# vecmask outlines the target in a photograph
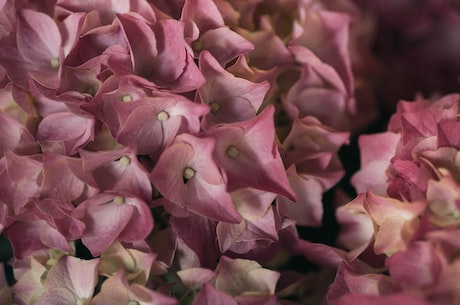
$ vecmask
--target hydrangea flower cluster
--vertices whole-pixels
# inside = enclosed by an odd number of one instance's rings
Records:
[[[352,183],[360,193],[357,198],[336,210],[344,229],[340,237],[353,259],[341,265],[334,283],[329,291],[330,299],[337,299],[333,304],[378,304],[390,301],[408,304],[454,304],[458,302],[459,288],[457,284],[459,247],[458,242],[460,212],[459,155],[460,144],[458,135],[460,126],[458,120],[460,94],[450,94],[433,102],[421,98],[413,102],[399,101],[396,113],[391,117],[387,132],[361,136],[359,142],[362,157],[361,168],[352,179]]]
[[[14,278],[11,288],[1,281],[2,296],[10,304],[130,304],[277,304],[283,298],[299,298],[300,274],[282,276],[285,283],[277,284],[282,273],[276,270],[291,255],[308,257],[319,262],[324,261],[323,252],[335,257],[335,250],[300,239],[295,226],[320,226],[323,214],[322,194],[336,184],[344,174],[337,152],[347,141],[357,112],[349,44],[350,14],[332,4],[297,1],[214,1],[210,0],[154,1],[139,0],[94,2],[66,0],[33,2],[5,0],[0,2],[0,93],[0,182],[0,229],[11,245],[14,257],[10,263]]]
[[[340,225],[338,243],[305,239],[302,230],[322,227],[325,216],[323,194],[336,192],[333,200],[344,201],[337,186],[345,174],[338,151],[379,116],[373,81],[378,75],[378,61],[370,52],[376,25],[363,0],[166,0],[90,1],[66,0],[0,0],[0,224],[1,244],[11,245],[11,255],[0,264],[0,303],[8,305],[103,305],[204,305],[387,304],[456,304],[459,298],[458,233],[460,222],[460,126],[457,120],[460,95],[452,94],[432,100],[401,101],[385,132],[360,136],[361,168],[350,180],[359,196],[338,206],[335,217]],[[438,13],[456,6],[455,0],[439,3]],[[380,6],[371,6],[374,13],[383,14]]]

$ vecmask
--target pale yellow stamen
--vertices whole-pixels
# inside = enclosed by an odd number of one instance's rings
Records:
[[[139,305],[139,302],[138,302],[134,300],[130,300],[128,303],[128,305]]]
[[[234,146],[229,146],[227,150],[226,149],[226,153],[229,157],[234,158],[238,156],[239,152],[238,148],[237,148]]]
[[[77,300],[77,305],[83,305],[88,301],[86,299],[82,298],[81,298]]]
[[[133,97],[129,94],[126,94],[122,96],[121,99],[123,102],[129,102],[133,101]]]
[[[124,197],[120,196],[116,195],[118,196],[116,196],[113,198],[113,202],[118,205],[120,205],[124,203]]]
[[[124,166],[125,166],[129,165],[131,161],[129,157],[127,156],[123,156],[119,159],[119,163]]]
[[[161,121],[165,121],[169,119],[169,115],[166,111],[162,111],[158,113],[157,114],[157,119]]]
[[[60,62],[59,58],[52,58],[50,62],[50,64],[53,69],[57,69],[60,65]]]
[[[210,104],[211,110],[211,112],[215,113],[220,110],[220,106],[217,102],[213,102]]]
[[[192,168],[188,167],[184,169],[183,173],[183,177],[187,180],[191,179],[195,174],[196,172]]]

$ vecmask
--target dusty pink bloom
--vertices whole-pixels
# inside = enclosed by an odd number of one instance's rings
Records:
[[[81,237],[85,226],[85,224],[71,215],[74,207],[69,203],[58,202],[48,198],[41,200],[36,199],[31,202],[25,207],[23,212],[11,219],[11,223],[7,229],[6,234],[12,245],[15,257],[20,258],[24,258],[30,255],[33,251],[44,249],[55,249],[60,250],[66,253],[72,253],[73,250],[70,244],[70,240],[75,240]]]
[[[28,89],[28,73],[32,73],[33,77],[38,79],[43,78],[47,79],[51,77],[56,81],[59,79],[59,72],[63,55],[61,34],[55,21],[49,16],[43,13],[29,9],[22,9],[17,15],[17,25],[15,33],[3,39],[5,46],[0,49],[0,63],[6,70],[9,77],[14,83]]]
[[[217,5],[214,1],[206,0],[186,0],[182,9],[181,19],[185,24],[185,31],[186,39],[197,53],[203,50],[210,52],[223,67],[233,59],[242,54],[246,53],[254,48],[252,44],[227,26],[224,23],[223,17],[218,9]]]
[[[4,156],[5,150],[9,150],[20,155],[31,155],[39,152],[39,146],[34,136],[23,124],[19,122],[13,117],[7,114],[2,112],[0,115],[0,156]]]
[[[404,289],[412,290],[418,289],[422,290],[431,288],[438,282],[444,268],[445,261],[440,251],[439,251],[428,242],[422,241],[416,241],[409,246],[406,250],[397,252],[387,259],[386,262],[391,278],[396,284]]]
[[[193,61],[192,56],[187,52],[186,45],[184,38],[184,31],[183,24],[176,20],[170,19],[160,20],[153,24],[133,12],[128,14],[119,14],[117,18],[120,22],[127,40],[131,54],[132,72],[147,79],[160,88],[166,88],[175,91],[189,91],[200,87],[204,82],[204,78]]]
[[[356,198],[344,205],[339,207],[336,211],[336,217],[341,226],[341,230],[339,234],[339,243],[351,251],[355,250],[359,254],[370,244],[373,239],[374,226],[371,218],[370,217],[363,204],[365,193],[360,193]]]
[[[283,101],[284,106],[289,115],[294,118],[297,117],[302,118],[306,116],[313,116],[319,119],[323,124],[342,130],[346,130],[350,124],[350,117],[355,111],[355,104],[353,95],[348,91],[343,80],[334,68],[325,62],[320,60],[317,55],[308,49],[298,46],[294,46],[290,48],[296,61],[301,65],[300,76],[296,83],[290,87],[285,99]]]
[[[264,295],[274,294],[277,280],[278,281],[280,274],[277,272],[264,268],[255,261],[239,259],[231,259],[225,256],[222,256],[216,270],[215,287],[220,290],[232,296],[237,296],[249,293],[253,294]]]
[[[248,53],[249,59],[252,65],[260,69],[269,70],[281,66],[281,67],[293,63],[293,58],[284,41],[277,35],[275,30],[266,18],[262,17],[261,22],[261,29],[254,31],[244,29],[240,29],[237,31],[254,45],[254,49]],[[265,51],[269,48],[270,52]]]
[[[353,176],[351,181],[358,193],[370,191],[377,195],[386,195],[387,184],[388,177],[386,174],[386,170],[390,165],[391,160],[395,154],[400,139],[400,135],[390,132],[386,132],[384,133],[368,135],[363,135],[359,137],[359,145],[361,156],[360,170]]]
[[[72,215],[85,223],[86,227],[81,240],[94,256],[98,256],[108,248],[113,242],[117,240],[129,242],[133,242],[145,239],[151,231],[153,227],[153,220],[148,205],[141,199],[134,197],[128,197],[111,193],[100,193],[82,202],[74,211]]]
[[[139,154],[148,154],[155,158],[170,144],[176,135],[187,132],[193,134],[198,133],[200,124],[200,117],[210,111],[208,106],[195,103],[182,96],[173,94],[156,91],[144,97],[138,95],[139,88],[134,87],[130,90],[126,90],[124,94],[115,99],[113,95],[109,96],[105,94],[101,96],[103,101],[102,108],[102,119],[110,130],[114,138],[120,143],[124,145],[134,145],[137,149]]]
[[[194,304],[199,305],[209,305],[213,304],[220,305],[238,305],[237,301],[229,295],[215,288],[209,284],[205,284],[194,299]]]
[[[230,251],[236,253],[246,253],[256,248],[262,248],[267,247],[278,240],[278,235],[275,217],[273,209],[268,209],[264,216],[257,218],[244,219],[238,224],[232,224],[223,222],[219,222],[216,228],[217,237],[219,244],[219,250],[223,253]]]
[[[304,5],[299,10],[299,20],[294,27],[293,34],[293,39],[290,44],[293,45],[300,45],[306,47],[312,51],[322,60],[334,68],[340,76],[349,95],[353,95],[354,86],[354,82],[352,74],[350,58],[348,46],[350,17],[346,14],[323,10],[313,10]],[[330,37],[333,39],[325,39],[325,37]]]
[[[217,242],[216,228],[217,222],[201,216],[192,214],[191,216],[185,217],[172,217],[170,221],[172,229],[176,237],[177,249],[176,256],[182,269],[200,267],[214,269],[219,258],[220,254]]]
[[[371,267],[364,264],[358,260],[351,262],[344,262],[339,266],[333,283],[327,293],[327,299],[331,302],[336,300],[345,295],[356,295],[381,296],[389,295],[397,290],[392,281],[390,276],[381,274],[376,274],[376,270]]]
[[[51,153],[43,153],[43,169],[41,175],[41,184],[40,195],[44,198],[52,198],[61,201],[78,203],[92,196],[98,192],[98,187],[93,177],[83,169],[83,161],[79,158],[73,158]]]
[[[277,198],[278,208],[283,216],[295,220],[297,225],[317,227],[321,226],[323,214],[322,197],[324,189],[320,182],[314,176],[304,175],[301,173],[297,173],[295,165],[291,165],[287,171],[287,176],[290,184],[297,196],[297,201],[293,202],[281,196]]]
[[[335,185],[342,177],[344,173],[339,159],[337,153],[340,147],[348,142],[349,133],[337,131],[323,124],[317,119],[313,117],[306,117],[302,119],[294,119],[292,127],[283,143],[282,157],[286,167],[296,164],[297,172],[302,175],[308,175],[319,181],[325,191]]]
[[[148,174],[145,169],[138,160],[134,150],[128,147],[122,147],[122,148],[105,151],[99,151],[95,152],[84,150],[79,151],[83,166],[83,170],[87,173],[92,175],[100,190],[116,192],[122,195],[138,197],[143,199],[148,203],[151,199],[152,189],[149,181]]]
[[[235,223],[240,223],[241,217],[234,206],[229,193],[227,191],[227,179],[225,173],[214,160],[213,153],[215,146],[215,139],[206,137],[200,138],[187,134],[183,134],[176,137],[169,147],[161,155],[150,176],[155,188],[167,199],[173,203],[190,211],[216,220],[220,220]]]
[[[398,251],[406,249],[410,242],[418,226],[418,216],[426,209],[426,203],[422,201],[416,202],[404,202],[396,199],[378,196],[368,192],[364,200],[363,204],[365,208],[372,220],[374,225],[374,238],[375,236],[374,250],[376,254],[380,254],[384,253],[390,255]]]
[[[94,289],[97,283],[97,270],[99,263],[99,259],[83,260],[70,256],[63,256],[48,272],[44,284],[44,291],[36,300],[34,304],[41,305],[49,305],[72,304],[72,303],[85,305],[89,303],[93,295]]]
[[[129,284],[123,270],[121,270],[114,275],[105,280],[102,286],[101,291],[95,296],[89,304],[92,305],[103,305],[108,304],[119,305],[134,304],[157,305],[173,305],[177,304],[177,300],[157,292],[149,289],[142,285],[136,284]]]
[[[195,101],[210,105],[210,112],[203,118],[202,123],[203,128],[207,129],[214,125],[221,123],[228,123],[248,120],[255,117],[269,89],[269,83],[265,81],[261,83],[254,83],[242,78],[237,78],[230,73],[223,69],[212,55],[206,51],[200,53],[199,61],[201,70],[206,79],[205,85],[200,88],[196,96]]]
[[[99,273],[108,277],[115,275],[121,268],[125,270],[127,280],[131,283],[137,283],[144,286],[149,278],[151,269],[156,257],[155,253],[148,253],[132,248],[124,247],[120,242],[116,241],[106,249],[102,254],[100,258],[100,269]]]
[[[3,160],[3,165],[0,161],[0,200],[7,204],[9,213],[17,215],[22,213],[24,207],[31,199],[39,197],[41,182],[42,164],[41,159],[27,156],[19,156],[7,150]],[[16,191],[19,189],[23,190],[20,192]]]
[[[279,194],[295,201],[296,196],[289,184],[284,166],[281,159],[275,139],[273,117],[274,107],[268,107],[255,118],[246,121],[228,124],[217,125],[207,131],[206,135],[214,138],[216,142],[215,156],[219,163],[225,170],[228,177],[228,189],[231,191],[246,187],[250,187]]]
[[[44,292],[44,283],[42,279],[46,276],[47,268],[45,263],[40,263],[36,258],[32,256],[28,267],[26,271],[19,276],[15,274],[17,278],[17,282],[15,284],[12,289],[16,302],[21,305],[32,305],[36,301],[40,294]]]

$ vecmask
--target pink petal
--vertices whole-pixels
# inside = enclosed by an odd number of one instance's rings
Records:
[[[26,61],[47,63],[49,65],[48,69],[54,69],[54,66],[51,61],[60,58],[61,36],[58,27],[52,18],[45,14],[27,9],[25,9],[20,11],[18,18],[18,27],[17,42],[19,51]]]

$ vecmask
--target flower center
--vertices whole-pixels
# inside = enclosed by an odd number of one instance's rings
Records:
[[[236,147],[232,145],[227,148],[226,153],[229,157],[234,158],[238,156],[239,152],[238,148],[236,148]]]
[[[128,303],[128,305],[139,305],[139,302],[134,300],[130,300]]]
[[[60,65],[60,62],[59,58],[52,58],[50,62],[50,64],[53,69],[57,69]]]
[[[129,157],[127,156],[122,156],[119,160],[118,162],[123,166],[127,166],[129,165],[131,161]]]
[[[82,305],[86,303],[86,299],[82,298],[79,298],[77,301],[77,305]]]
[[[217,102],[213,102],[210,104],[211,110],[212,113],[216,113],[218,110],[219,112],[220,106]]]
[[[118,195],[113,198],[113,202],[118,205],[122,205],[124,202],[124,197]]]
[[[183,176],[185,180],[189,180],[190,179],[196,174],[195,170],[189,167],[186,167],[183,172]]]
[[[129,94],[124,94],[121,98],[122,101],[125,102],[129,102],[133,101],[133,97]]]
[[[165,121],[169,119],[169,115],[166,111],[162,111],[158,113],[157,114],[157,119],[161,121]]]

